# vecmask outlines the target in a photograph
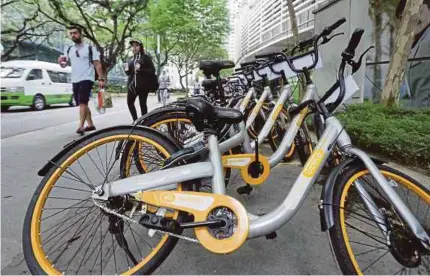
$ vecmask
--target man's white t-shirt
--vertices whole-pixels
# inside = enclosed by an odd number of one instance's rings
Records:
[[[67,54],[68,46],[65,50],[64,55],[70,60],[71,68],[72,66],[71,81],[73,83],[77,83],[86,80],[95,81],[95,70],[94,66],[89,60],[89,47],[92,47],[92,51],[93,61],[100,60],[100,54],[96,47],[83,43],[78,45],[77,44],[73,45],[70,49],[69,54]]]

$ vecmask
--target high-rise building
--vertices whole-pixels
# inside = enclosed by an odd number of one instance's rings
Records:
[[[237,20],[239,0],[228,0],[229,25],[230,29],[228,37],[226,39],[225,44],[224,46],[227,52],[228,56],[229,59],[235,61],[236,57],[236,44]]]
[[[234,24],[230,23],[230,27],[233,27],[235,39],[232,39],[235,52],[231,54],[235,62],[242,62],[252,58],[256,54],[266,52],[279,50],[286,46],[292,35],[291,26],[288,9],[287,0],[236,0],[234,6],[229,4],[229,10],[234,9]],[[314,16],[312,12],[330,0],[294,0],[293,3],[296,14],[299,31],[301,39],[308,37],[313,34],[313,26]]]

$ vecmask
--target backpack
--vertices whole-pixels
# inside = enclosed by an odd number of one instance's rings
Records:
[[[89,65],[90,67],[93,63],[93,49],[92,45],[88,45],[89,57]],[[67,50],[67,55],[69,58],[70,49],[71,51],[72,46],[69,46]],[[97,70],[93,70],[95,71],[95,80],[98,80],[98,77]],[[71,65],[70,62],[70,57],[69,60],[69,65]]]
[[[149,91],[152,92],[156,92],[159,88],[159,81],[157,75],[155,73],[152,75],[152,79],[150,83]]]

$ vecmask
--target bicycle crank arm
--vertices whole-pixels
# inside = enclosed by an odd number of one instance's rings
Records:
[[[142,193],[141,201],[151,205],[178,210],[190,213],[194,216],[194,222],[175,225],[180,227],[185,225],[188,228],[194,228],[195,234],[198,240],[205,248],[214,253],[223,254],[231,253],[236,250],[244,243],[248,236],[249,224],[249,220],[245,209],[239,201],[226,195],[196,192],[164,191],[146,191]],[[201,227],[208,225],[208,220],[215,220],[218,224],[217,218],[213,219],[213,213],[227,208],[235,219],[235,227],[233,232],[229,238],[217,239],[210,231],[211,229],[207,227]],[[222,227],[221,222],[218,226],[214,226],[211,221],[211,228],[215,227]]]

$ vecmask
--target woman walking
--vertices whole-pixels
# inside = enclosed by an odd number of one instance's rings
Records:
[[[139,100],[141,111],[142,116],[147,113],[147,98],[151,88],[152,87],[153,77],[155,74],[155,68],[153,64],[152,60],[149,56],[145,54],[143,44],[140,40],[134,39],[130,43],[134,56],[126,65],[125,71],[128,76],[128,87],[127,102],[130,113],[134,121],[138,120],[137,119],[137,112],[134,104],[137,97],[139,97]]]

